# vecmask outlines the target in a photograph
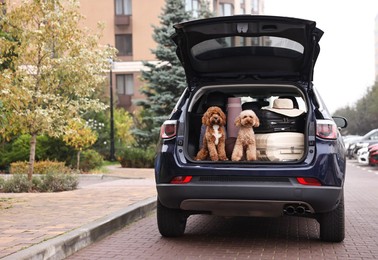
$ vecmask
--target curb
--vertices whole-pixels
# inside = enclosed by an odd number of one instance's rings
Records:
[[[7,260],[20,259],[31,259],[35,260],[46,259],[63,259],[89,245],[104,238],[119,229],[130,223],[146,216],[150,212],[156,209],[156,197],[151,197],[151,198],[138,202],[126,208],[112,214],[73,230],[69,232],[36,245],[30,247],[7,256],[1,259]]]

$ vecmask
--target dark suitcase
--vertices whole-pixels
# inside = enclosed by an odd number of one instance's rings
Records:
[[[260,125],[258,128],[254,128],[254,133],[262,133],[285,132],[299,132],[303,133],[305,124],[305,115],[307,114],[302,114],[296,117],[291,117],[276,113],[265,109],[260,110],[255,112],[260,121]]]

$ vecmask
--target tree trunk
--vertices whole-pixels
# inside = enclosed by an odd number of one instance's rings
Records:
[[[80,155],[81,151],[79,150],[77,154],[77,169],[79,172],[80,168],[80,166],[79,168],[80,164]]]
[[[32,176],[34,171],[35,153],[36,147],[36,134],[32,134],[30,142],[30,150],[29,161],[28,178],[30,182],[32,180]]]

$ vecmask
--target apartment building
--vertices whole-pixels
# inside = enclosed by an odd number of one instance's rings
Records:
[[[105,29],[101,43],[113,45],[118,51],[118,56],[114,58],[111,74],[113,91],[116,94],[117,106],[122,107],[130,111],[134,110],[133,100],[142,99],[139,89],[143,84],[140,79],[140,72],[143,67],[142,62],[156,60],[150,50],[155,48],[156,44],[152,38],[153,30],[152,25],[159,25],[159,19],[165,0],[104,0],[100,1],[86,0],[80,0],[80,8],[82,13],[86,18],[84,26],[94,29],[99,21],[105,23]]]
[[[165,0],[104,0],[100,1],[86,0],[80,0],[82,13],[86,18],[86,27],[94,27],[99,20],[106,24],[106,28],[102,43],[109,44],[116,47],[119,51],[117,61],[113,63],[112,74],[113,89],[117,96],[117,105],[131,111],[135,109],[133,101],[144,98],[138,90],[146,83],[141,82],[140,77],[140,72],[143,68],[142,61],[154,61],[155,57],[151,53],[151,49],[156,48],[156,44],[152,38],[153,30],[152,25],[160,26],[159,16],[165,4]],[[263,0],[202,0],[207,1],[210,9],[216,15],[220,16],[224,15],[243,14],[259,14],[263,13]],[[192,11],[195,18],[201,0],[183,0],[188,11]]]
[[[94,29],[97,27],[97,23],[101,22],[105,24],[105,29],[100,44],[108,44],[118,49],[118,56],[113,58],[112,68],[109,74],[112,78],[111,82],[113,91],[116,94],[117,106],[122,107],[131,112],[136,108],[133,101],[144,98],[139,91],[140,87],[144,84],[140,79],[140,72],[143,68],[142,61],[154,61],[157,59],[152,55],[151,50],[156,48],[156,44],[152,38],[153,30],[152,25],[159,26],[160,21],[159,17],[165,4],[165,0],[103,0],[99,1],[89,0],[79,0],[81,13],[85,16],[83,26]],[[210,10],[217,16],[240,14],[263,14],[263,0],[181,0],[185,2],[186,10],[191,11],[195,18],[201,1],[207,1]],[[8,0],[12,3],[20,3],[20,0]],[[110,85],[108,85],[106,89],[110,90]],[[6,0],[0,0],[1,3]]]

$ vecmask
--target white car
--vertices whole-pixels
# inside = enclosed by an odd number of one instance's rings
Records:
[[[363,147],[358,150],[357,155],[358,161],[360,164],[367,165],[369,164],[369,156],[368,147]]]

